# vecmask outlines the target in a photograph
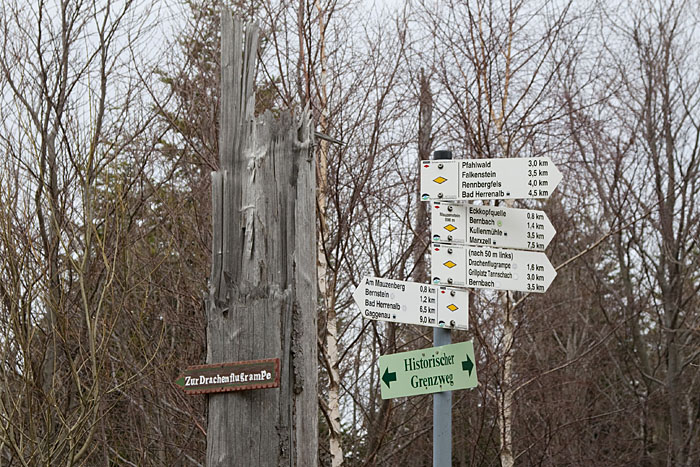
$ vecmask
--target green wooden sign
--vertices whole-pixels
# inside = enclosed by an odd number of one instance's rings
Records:
[[[228,363],[221,363],[188,367],[184,372],[175,382],[188,394],[197,394],[269,388],[278,387],[280,378],[279,365],[279,358],[251,361],[244,361]]]
[[[381,356],[379,362],[381,381],[381,397],[385,399],[434,393],[476,387],[478,383],[472,340],[459,343],[413,351]]]

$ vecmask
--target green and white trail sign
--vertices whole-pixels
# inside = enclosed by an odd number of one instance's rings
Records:
[[[478,383],[472,340],[459,343],[395,354],[386,355],[379,357],[379,363],[381,382],[381,397],[385,399],[434,393],[476,387]]]

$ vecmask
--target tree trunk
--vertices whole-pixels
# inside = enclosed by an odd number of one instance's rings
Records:
[[[513,387],[513,355],[515,340],[515,326],[513,322],[510,296],[512,292],[501,292],[501,304],[503,313],[504,327],[504,333],[503,340],[504,344],[503,361],[503,370],[500,384],[501,386],[501,393],[500,408],[498,414],[499,429],[501,433],[500,444],[500,458],[502,467],[513,467],[514,463],[512,432],[514,392]]]
[[[327,140],[320,140],[318,155],[318,184],[317,199],[320,233],[318,241],[317,263],[319,283],[319,288],[323,309],[326,313],[325,352],[328,360],[327,364],[329,381],[327,402],[329,426],[329,448],[332,467],[340,467],[343,463],[342,435],[340,420],[340,389],[338,335],[338,325],[335,299],[337,280],[334,270],[329,274],[327,255],[328,226],[327,217],[327,198],[329,193],[328,178],[328,162],[329,146]],[[326,12],[318,0],[315,3],[318,12],[319,30],[319,56],[321,69],[318,106],[320,110],[319,123],[319,129],[321,133],[328,134],[328,126],[327,61],[325,43],[326,22],[324,21]]]
[[[429,275],[425,258],[426,248],[425,242],[429,242],[429,228],[428,211],[425,203],[421,199],[420,189],[416,189],[416,211],[415,234],[413,249],[414,269],[411,277],[417,282],[429,282]],[[429,160],[432,142],[432,117],[433,103],[429,80],[421,69],[420,80],[419,109],[418,148],[417,174],[420,174],[420,165],[422,160]]]
[[[248,25],[244,33],[242,24],[225,11],[222,17],[222,60],[220,140],[221,169],[212,175],[213,242],[212,251],[213,258],[207,309],[207,363],[280,358],[280,388],[212,394],[208,401],[207,466],[249,465],[254,466],[312,466],[317,464],[317,393],[315,237],[315,178],[309,117],[306,112],[297,123],[287,111],[276,120],[268,113],[258,119],[254,118],[253,83],[258,35],[257,27]]]

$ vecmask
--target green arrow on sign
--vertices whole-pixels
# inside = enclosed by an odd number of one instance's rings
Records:
[[[401,353],[380,356],[379,361],[381,380],[381,395],[383,399],[426,394],[470,388],[477,386],[478,381],[472,340],[459,343]]]
[[[382,378],[382,379],[386,385],[390,388],[390,382],[396,381],[397,380],[396,376],[396,372],[389,372],[389,371],[388,367],[387,367]]]
[[[474,365],[469,356],[468,354],[467,356],[467,360],[462,362],[462,367],[463,371],[468,371],[470,376],[472,372]]]

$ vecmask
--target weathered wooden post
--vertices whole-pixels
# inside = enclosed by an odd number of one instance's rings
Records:
[[[233,19],[229,11],[222,15],[222,61],[220,135],[220,170],[212,174],[213,257],[207,304],[207,364],[271,358],[280,358],[280,384],[278,388],[215,393],[208,395],[207,466],[317,466],[317,389],[315,172],[312,148],[312,132],[307,111],[298,120],[285,111],[276,119],[269,112],[256,119],[254,115],[253,81],[258,39],[258,28]]]

